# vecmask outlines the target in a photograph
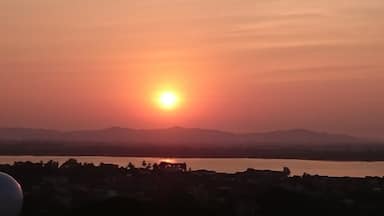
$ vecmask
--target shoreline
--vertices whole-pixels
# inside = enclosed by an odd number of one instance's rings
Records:
[[[310,158],[312,157],[307,158],[303,157],[269,157],[235,156],[218,156],[212,155],[214,156],[204,155],[196,156],[174,155],[164,155],[164,156],[149,154],[120,154],[122,155],[114,154],[0,154],[0,157],[13,157],[11,156],[20,157],[106,157],[119,158],[123,157],[132,158],[157,158],[176,159],[180,158],[181,159],[250,159],[273,160],[294,160],[303,161],[326,162],[365,162],[369,163],[380,162],[384,162],[384,158],[381,160],[364,160],[332,159]]]

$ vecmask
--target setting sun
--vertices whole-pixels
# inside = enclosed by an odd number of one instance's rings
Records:
[[[168,91],[160,94],[159,99],[159,103],[162,108],[168,110],[172,109],[176,107],[179,101],[179,99],[177,95],[173,92]]]

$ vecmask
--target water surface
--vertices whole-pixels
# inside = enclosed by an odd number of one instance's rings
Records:
[[[74,158],[83,163],[85,162],[97,164],[104,163],[110,163],[125,167],[130,162],[134,164],[135,166],[140,167],[143,161],[150,163],[158,163],[165,160],[172,162],[186,162],[188,166],[193,170],[203,169],[221,172],[232,173],[246,170],[248,168],[272,170],[282,170],[285,166],[290,168],[293,175],[302,175],[303,173],[324,175],[331,176],[349,176],[354,177],[377,176],[384,176],[384,162],[365,162],[323,161],[305,160],[283,159],[270,159],[236,158],[164,158],[142,157],[113,157],[91,156],[0,156],[0,164],[11,164],[17,161],[45,162],[51,160],[57,161],[61,164],[70,158]]]

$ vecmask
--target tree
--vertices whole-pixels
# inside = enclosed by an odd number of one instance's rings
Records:
[[[68,160],[61,165],[60,168],[76,168],[81,166],[81,163],[77,163],[79,162],[75,159],[72,159],[72,158]]]
[[[284,167],[283,169],[283,173],[287,176],[289,176],[291,173],[290,169],[288,167]]]
[[[134,170],[135,168],[135,167],[130,161],[127,166],[127,169],[130,170]]]

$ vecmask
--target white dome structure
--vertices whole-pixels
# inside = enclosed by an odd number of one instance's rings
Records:
[[[18,216],[20,213],[22,208],[23,200],[23,195],[21,187],[19,183],[12,177],[7,174],[6,173],[0,172],[0,215],[3,216]]]

